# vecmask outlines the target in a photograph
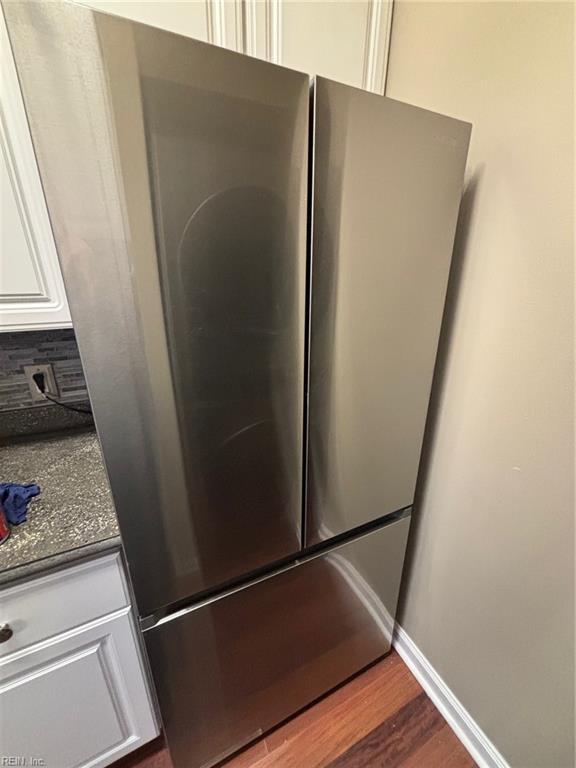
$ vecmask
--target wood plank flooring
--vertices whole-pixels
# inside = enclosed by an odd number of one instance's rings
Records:
[[[473,768],[475,763],[456,737],[396,652],[388,656],[220,765],[224,768]],[[173,768],[168,753],[161,739],[115,763],[113,768]]]

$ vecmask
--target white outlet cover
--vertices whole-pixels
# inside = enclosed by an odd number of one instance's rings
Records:
[[[46,387],[46,392],[52,396],[57,398],[59,394],[52,364],[44,364],[24,366],[24,371],[33,402],[46,401],[43,395],[39,391],[32,377],[37,373],[43,373],[45,377]]]

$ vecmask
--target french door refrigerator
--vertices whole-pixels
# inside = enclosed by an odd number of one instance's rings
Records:
[[[101,444],[118,514],[125,553],[167,739],[176,768],[210,767],[388,651],[390,644],[440,328],[470,130],[468,124],[320,78],[315,78],[183,37],[66,3],[7,3],[4,8]]]

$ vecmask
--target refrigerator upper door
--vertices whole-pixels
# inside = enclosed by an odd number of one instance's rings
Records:
[[[309,80],[307,76],[167,32],[64,3],[8,3],[5,10],[95,416],[139,608],[143,615],[290,555],[300,548]]]
[[[450,118],[318,77],[315,86],[315,122],[308,471],[306,542],[310,545],[412,504],[413,499],[439,335],[471,126]]]

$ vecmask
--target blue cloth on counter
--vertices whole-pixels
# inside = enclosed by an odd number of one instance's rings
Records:
[[[33,484],[22,485],[11,483],[0,483],[0,502],[5,512],[6,517],[9,523],[13,525],[18,525],[26,521],[27,510],[30,500],[41,492],[40,486]]]

